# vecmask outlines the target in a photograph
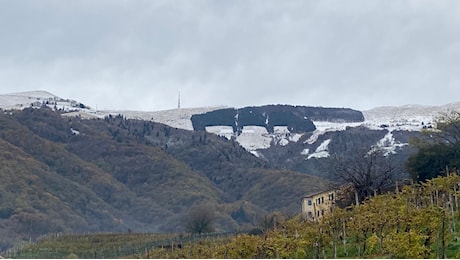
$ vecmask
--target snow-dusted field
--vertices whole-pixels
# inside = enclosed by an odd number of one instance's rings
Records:
[[[188,130],[193,130],[191,119],[192,114],[199,114],[204,113],[215,110],[225,108],[224,105],[220,107],[214,107],[192,108],[182,108],[167,110],[147,112],[149,111],[128,111],[108,110],[98,111],[98,115],[104,116],[110,114],[114,115],[121,114],[127,118],[134,119],[147,120],[165,124],[173,127]]]
[[[26,107],[30,107],[34,102],[42,103],[43,101],[56,100],[60,98],[48,92],[44,91],[31,91],[29,92],[25,92],[5,94],[0,95],[0,108],[7,110],[14,109],[21,109]]]
[[[80,103],[74,100],[66,99],[57,96],[45,91],[30,91],[28,92],[24,92],[5,94],[0,95],[0,108],[6,110],[18,110],[23,109],[29,107],[39,107],[43,105],[47,105],[48,107],[53,108],[59,109],[65,111],[73,111],[77,110],[82,112],[91,113],[91,109],[79,108]]]
[[[236,134],[234,134],[232,126],[207,126],[205,129],[207,132],[222,136],[223,136],[230,140]]]
[[[270,147],[272,139],[269,135],[265,127],[255,126],[244,126],[242,132],[235,140],[240,143],[243,147],[250,151],[253,151],[259,149],[265,149]]]
[[[460,111],[460,101],[455,103],[452,103],[441,106],[430,106],[416,105],[394,106],[378,107],[363,112],[365,119],[365,123],[370,126],[376,126],[380,124],[385,124],[396,129],[413,131],[416,130],[420,130],[425,125],[433,124],[434,120],[439,116],[453,111]]]
[[[317,121],[313,121],[313,122],[316,127],[316,129],[310,137],[305,142],[305,143],[312,144],[316,142],[319,136],[320,136],[328,132],[338,131],[342,131],[346,130],[347,127],[356,127],[364,124],[362,123],[364,122],[350,123],[337,123],[333,122]]]

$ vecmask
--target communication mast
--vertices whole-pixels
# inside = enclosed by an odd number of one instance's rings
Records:
[[[180,90],[178,93],[178,109],[180,109]]]

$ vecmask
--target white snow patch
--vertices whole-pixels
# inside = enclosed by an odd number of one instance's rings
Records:
[[[168,110],[156,111],[126,111],[108,110],[98,111],[98,113],[104,116],[110,114],[121,114],[128,118],[135,119],[152,121],[165,124],[173,127],[188,130],[193,130],[193,126],[191,120],[191,116],[194,114],[200,114],[212,111],[219,109],[226,108],[222,106],[223,107],[214,107],[192,108],[180,108]]]
[[[229,139],[236,136],[236,141],[241,145],[248,151],[253,151],[259,149],[265,149],[270,147],[273,143],[279,145],[284,146],[288,145],[290,141],[298,141],[303,134],[293,134],[289,131],[287,126],[274,126],[274,131],[271,135],[265,127],[259,126],[244,126],[239,136],[233,133],[233,128],[230,126],[208,126],[205,131],[219,135],[224,136]]]
[[[308,156],[307,159],[316,158],[326,158],[330,156],[330,154],[326,151],[319,151],[321,152],[316,152]]]
[[[305,134],[300,134],[296,133],[292,135],[292,133],[290,137],[289,136],[289,141],[296,142],[300,141],[298,140]]]
[[[344,131],[348,127],[355,127],[359,126],[363,124],[363,122],[341,123],[322,121],[313,121],[313,122],[316,127],[315,131],[313,133],[304,143],[312,144],[316,142],[319,136],[323,135],[328,132],[340,131]]]
[[[282,138],[284,139],[282,139],[277,143],[282,146],[287,146],[285,145],[289,144],[289,140]]]
[[[309,154],[309,150],[307,147],[306,149],[303,149],[302,153],[301,151],[301,155],[308,155]]]
[[[255,133],[254,129],[252,129],[252,126],[247,126],[249,127],[243,127],[242,132],[242,133],[251,134]]]
[[[65,111],[76,110],[81,109],[78,102],[74,101],[75,100],[64,99],[45,91],[30,91],[26,92],[22,92],[6,94],[0,95],[0,109],[9,109],[20,110],[29,107],[33,107],[38,108],[42,106],[42,105],[46,105],[51,108],[56,107]]]
[[[91,119],[102,118],[105,116],[99,115],[98,115],[95,113],[84,111],[81,110],[79,111],[70,112],[62,114],[63,117],[79,117],[83,119]]]
[[[323,141],[317,148],[314,153],[310,154],[307,158],[307,159],[316,158],[325,158],[330,156],[329,152],[328,151],[328,146],[331,141],[331,139],[326,139],[328,140]]]
[[[274,133],[276,134],[280,134],[280,135],[282,134],[287,135],[285,134],[290,134],[290,131],[289,131],[287,126],[274,126]]]
[[[207,126],[205,128],[207,132],[217,134],[215,135],[223,136],[230,140],[234,135],[232,126]]]
[[[285,146],[289,144],[289,140],[291,137],[291,132],[289,131],[287,126],[274,126],[274,132],[272,136],[273,139],[276,144],[283,146]]]
[[[259,153],[256,151],[250,151],[250,153],[259,158],[261,157]]]
[[[269,135],[265,127],[255,126],[244,126],[240,135],[235,140],[247,150],[252,151],[259,149],[265,149],[269,148],[271,143],[272,139]]]
[[[441,106],[408,105],[400,106],[387,106],[374,108],[363,112],[365,119],[365,125],[371,129],[383,129],[380,127],[383,123],[393,130],[420,131],[425,127],[431,127],[435,119],[442,114],[451,112],[452,111],[460,111],[460,102],[452,103]]]
[[[80,131],[76,130],[72,128],[70,128],[71,131],[73,135],[80,135]]]
[[[405,146],[409,144],[407,143],[401,143],[396,141],[394,137],[392,131],[394,130],[389,130],[387,134],[380,140],[377,143],[371,150],[371,151],[375,151],[377,149],[382,149],[384,152],[384,156],[388,156],[390,154],[396,154],[396,149]]]

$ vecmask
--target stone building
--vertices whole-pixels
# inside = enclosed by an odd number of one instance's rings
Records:
[[[337,193],[336,190],[330,190],[307,195],[302,198],[301,205],[301,212],[304,219],[313,221],[317,221],[334,210]]]

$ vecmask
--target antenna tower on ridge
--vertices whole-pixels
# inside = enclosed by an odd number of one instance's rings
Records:
[[[178,109],[180,109],[180,90],[178,93]]]

